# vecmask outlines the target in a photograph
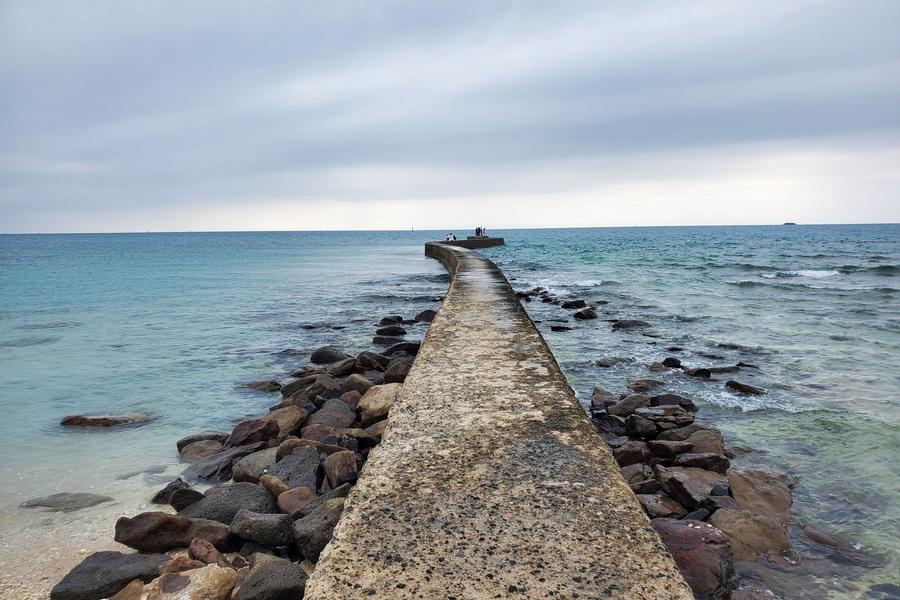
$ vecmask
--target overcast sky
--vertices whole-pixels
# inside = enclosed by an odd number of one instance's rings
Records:
[[[286,229],[370,229],[641,225],[809,222],[898,222],[900,213],[900,1],[757,0],[753,2],[486,2],[212,2],[0,0],[0,232]]]

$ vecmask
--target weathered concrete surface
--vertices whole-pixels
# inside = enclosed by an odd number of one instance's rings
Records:
[[[492,262],[473,252],[441,243],[428,245],[426,253],[441,260],[456,275],[390,415],[389,425],[381,444],[372,451],[360,480],[347,501],[345,512],[307,585],[306,600],[437,598],[584,598],[689,599],[693,597],[605,447],[581,409],[546,344],[512,293],[508,282]]]
[[[469,236],[464,240],[434,242],[431,244],[442,244],[471,249],[478,249],[502,245],[506,244],[504,238],[496,237],[481,237]]]

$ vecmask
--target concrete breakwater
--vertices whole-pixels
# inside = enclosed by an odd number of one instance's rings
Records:
[[[348,499],[341,519],[307,583],[305,598],[315,600],[357,598],[470,598],[525,597],[693,598],[692,594],[578,402],[546,344],[519,303],[501,271],[489,260],[456,244],[428,243],[425,254],[442,262],[453,276],[451,286],[394,404],[382,443],[372,451],[359,481]]]

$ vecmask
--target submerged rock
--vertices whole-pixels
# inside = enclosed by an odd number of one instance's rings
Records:
[[[59,425],[70,427],[111,427],[127,425],[136,425],[145,423],[153,420],[158,417],[149,413],[134,413],[132,414],[108,415],[72,415],[64,417],[61,421]]]
[[[581,299],[572,300],[566,301],[562,303],[561,307],[565,309],[577,309],[586,308],[587,306],[586,302]]]
[[[774,519],[784,527],[790,522],[791,516],[792,497],[790,488],[793,484],[793,479],[784,474],[758,469],[733,469],[728,472],[728,482],[731,492],[741,509],[759,515],[764,515]]]
[[[589,308],[584,308],[575,312],[573,315],[574,318],[580,320],[589,320],[596,319],[597,315],[596,311],[592,308],[588,307]]]
[[[628,387],[634,391],[640,393],[664,385],[663,381],[652,379],[639,379],[629,383]]]
[[[595,363],[598,366],[604,368],[609,368],[619,364],[633,363],[635,359],[626,357],[613,356],[611,357],[602,357],[596,360]]]
[[[82,600],[106,598],[116,593],[137,578],[146,583],[156,578],[159,572],[159,567],[170,558],[164,554],[125,554],[113,551],[96,552],[86,558],[69,572],[51,591],[50,596],[51,600]]]
[[[747,384],[742,383],[735,380],[728,380],[725,385],[728,388],[743,394],[752,395],[762,395],[766,393],[763,389]]]
[[[728,597],[735,574],[731,548],[727,535],[712,525],[700,521],[665,518],[658,518],[651,521],[653,526],[672,555],[679,569],[698,600],[723,600]]]
[[[739,560],[755,560],[765,554],[782,554],[790,548],[790,544],[786,531],[776,519],[760,514],[754,514],[748,511],[723,508],[715,512],[710,519],[711,524],[726,532],[730,536],[735,558]]]
[[[650,325],[648,322],[640,320],[620,320],[613,322],[612,327],[613,331],[624,330],[637,329],[649,327]]]
[[[51,511],[64,512],[71,512],[113,500],[109,496],[80,492],[61,492],[42,497],[30,499],[19,505],[23,508],[45,508]]]

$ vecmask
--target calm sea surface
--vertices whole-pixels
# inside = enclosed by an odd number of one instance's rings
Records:
[[[149,493],[180,472],[174,445],[176,438],[203,429],[229,429],[236,418],[264,411],[274,398],[239,387],[244,381],[283,377],[320,345],[333,342],[353,352],[371,349],[375,321],[387,314],[413,315],[424,308],[436,308],[450,280],[437,262],[423,258],[423,243],[447,232],[380,232],[376,233],[253,233],[0,236],[0,490],[0,568],[26,540],[69,536],[79,541],[109,538],[115,515],[145,510]],[[890,584],[900,584],[900,225],[591,229],[490,232],[507,237],[507,246],[484,251],[503,268],[518,290],[541,285],[559,296],[605,302],[596,321],[571,323],[572,331],[551,333],[549,319],[568,317],[569,311],[535,301],[527,305],[580,398],[586,403],[595,384],[619,392],[630,379],[649,376],[645,365],[668,356],[667,346],[683,347],[676,355],[691,366],[727,365],[742,361],[759,366],[734,377],[769,390],[765,396],[748,398],[727,392],[720,381],[700,382],[673,373],[661,374],[669,390],[690,395],[701,405],[700,417],[721,427],[730,443],[753,450],[734,460],[737,466],[770,466],[796,475],[795,522],[827,527],[852,543],[847,552],[826,552],[793,532],[802,567],[764,567],[754,575],[791,597],[893,597]],[[105,431],[68,431],[57,425],[65,414],[151,411],[160,418],[142,427]],[[114,502],[66,515],[17,508],[25,499],[60,491],[91,491],[112,496]],[[654,337],[612,331],[606,319],[635,318],[651,322]],[[634,358],[635,362],[604,370],[593,364],[601,355]]]

